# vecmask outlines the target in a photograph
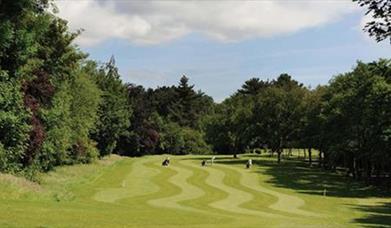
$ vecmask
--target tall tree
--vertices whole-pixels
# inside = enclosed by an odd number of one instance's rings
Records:
[[[304,110],[302,121],[302,126],[300,126],[300,137],[299,141],[303,148],[308,148],[309,165],[311,166],[312,162],[312,148],[318,149],[320,154],[319,156],[321,159],[322,153],[322,143],[323,123],[321,115],[321,112],[323,108],[323,96],[327,88],[328,87],[322,86],[318,86],[316,89],[308,91],[306,93],[303,100]]]
[[[181,77],[179,84],[175,89],[175,100],[172,104],[170,108],[170,113],[169,115],[171,120],[178,123],[179,125],[184,126],[192,127],[193,128],[200,124],[201,115],[206,114],[212,106],[213,101],[206,96],[201,92],[194,91],[194,85],[189,85],[189,79],[185,75]]]
[[[96,76],[96,81],[98,86],[102,91],[102,100],[99,109],[99,116],[96,130],[92,133],[93,138],[98,144],[97,146],[100,152],[100,156],[111,154],[115,149],[121,134],[125,133],[130,124],[129,117],[132,113],[127,101],[127,88],[123,85],[117,68],[115,65],[115,60],[113,56],[108,63],[103,67],[101,69]]]
[[[326,131],[325,155],[328,165],[335,168],[338,164],[348,168],[348,173],[354,177],[360,178],[365,173],[367,177],[371,176],[373,170],[377,171],[377,177],[382,172],[391,170],[387,164],[390,158],[390,151],[388,146],[391,138],[391,109],[391,89],[389,76],[378,74],[388,67],[388,72],[391,65],[389,60],[380,60],[380,61],[367,64],[359,62],[356,68],[351,72],[337,76],[331,83],[325,97],[327,101],[321,114],[325,117]]]
[[[278,155],[278,162],[281,161],[282,150],[298,137],[303,110],[303,100],[305,93],[305,91],[300,84],[295,81],[294,82],[289,75],[283,74],[275,81],[274,81],[272,86],[264,90],[257,98],[253,112],[253,120],[256,127],[256,134],[258,134],[265,145]]]

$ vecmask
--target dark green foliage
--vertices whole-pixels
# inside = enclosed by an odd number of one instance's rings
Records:
[[[388,75],[378,74],[386,68],[388,73],[391,65],[389,60],[379,60],[381,61],[366,64],[359,62],[356,68],[351,72],[346,74],[340,75],[333,79],[325,96],[326,102],[322,114],[325,119],[325,138],[328,143],[324,146],[327,165],[334,167],[337,165],[342,165],[347,167],[351,175],[358,178],[364,176],[371,177],[374,171],[378,173],[374,174],[378,177],[384,172],[389,172],[391,167],[389,166],[390,162],[391,116],[391,83]]]
[[[230,153],[234,154],[242,152],[251,145],[253,125],[251,124],[250,120],[252,113],[253,101],[251,97],[244,96],[239,94],[240,95],[235,95],[227,99],[221,104],[216,107],[216,114],[206,120],[205,129],[207,142],[211,143],[216,151],[223,154]]]
[[[299,138],[297,143],[302,147],[307,147],[309,150],[309,162],[311,166],[312,161],[312,157],[311,150],[314,148],[320,152],[320,156],[322,156],[323,148],[323,138],[324,132],[322,127],[324,123],[321,114],[323,107],[323,97],[328,87],[322,86],[318,86],[315,90],[307,90],[303,100],[304,104],[303,116],[301,122]]]
[[[185,76],[181,77],[179,85],[175,89],[174,100],[171,102],[169,112],[169,118],[173,121],[178,123],[179,125],[184,126],[195,128],[199,123],[201,116],[208,113],[211,105],[213,101],[201,92],[194,91],[194,85],[190,86],[188,83],[189,79]]]
[[[182,77],[179,86],[163,87],[145,90],[142,86],[128,85],[128,103],[132,106],[133,114],[130,118],[131,126],[127,129],[126,133],[121,136],[117,149],[121,155],[138,156],[146,154],[167,153],[181,154],[196,153],[206,153],[210,152],[210,148],[205,142],[201,131],[202,125],[202,118],[212,112],[213,108],[213,100],[201,92],[194,91],[193,86],[188,86],[188,78]],[[190,137],[190,133],[195,134]]]
[[[300,124],[303,114],[303,100],[305,93],[305,89],[295,81],[291,79],[289,75],[281,75],[271,86],[258,95],[254,107],[254,114],[253,118],[257,133],[261,138],[261,142],[274,152],[277,152],[278,156],[278,161],[280,161],[280,157],[283,148],[289,148],[294,141],[298,139],[298,132],[300,128]]]
[[[238,93],[242,94],[255,96],[256,95],[263,89],[269,86],[269,82],[267,81],[263,81],[258,78],[251,78],[251,79],[246,81],[242,86],[242,88],[238,90]]]
[[[384,40],[389,39],[391,44],[391,1],[387,0],[352,0],[358,3],[362,7],[367,7],[366,15],[370,15],[374,18],[366,24],[364,28],[364,31],[368,32],[370,36],[375,37],[376,41],[379,42]]]

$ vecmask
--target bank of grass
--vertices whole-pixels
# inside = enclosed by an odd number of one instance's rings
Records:
[[[0,173],[0,227],[188,227],[359,227],[363,226],[374,227],[391,227],[391,199],[386,192],[364,186],[338,174],[325,172],[315,167],[309,167],[302,156],[297,160],[297,154],[283,160],[283,164],[277,164],[274,156],[250,154],[234,159],[230,156],[218,156],[214,166],[200,167],[201,160],[211,158],[207,156],[171,156],[171,167],[161,167],[162,156],[148,156],[140,158],[127,158],[112,156],[88,165],[64,166],[39,177],[40,183],[34,183],[23,178]],[[244,168],[246,159],[253,158],[254,166],[249,170]],[[322,195],[326,188],[326,196]]]

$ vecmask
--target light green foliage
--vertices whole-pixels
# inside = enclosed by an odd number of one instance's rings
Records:
[[[208,154],[212,153],[210,146],[205,142],[202,133],[193,129],[189,128],[184,128],[183,127],[182,132],[184,143],[184,147],[183,151],[187,154]]]
[[[14,172],[19,170],[21,168],[19,162],[26,147],[26,142],[28,138],[28,134],[30,127],[27,122],[29,118],[29,113],[24,109],[20,82],[11,78],[4,72],[0,70],[0,148],[0,171]]]
[[[185,154],[208,154],[212,152],[210,147],[204,140],[202,133],[196,130],[186,127],[182,127],[178,124],[173,122],[169,122],[162,125],[160,136],[160,143],[159,145],[163,151],[167,152],[171,154],[178,154],[176,155]]]
[[[89,132],[95,128],[95,122],[97,118],[97,110],[99,105],[101,92],[97,87],[94,81],[84,72],[75,72],[75,80],[69,83],[63,83],[53,98],[51,109],[43,110],[43,114],[48,131],[40,154],[38,159],[41,165],[44,170],[51,170],[55,165],[68,164],[79,162],[89,162],[97,157],[97,153],[94,142],[89,139]]]
[[[166,151],[173,154],[180,154],[184,151],[181,150],[184,148],[185,143],[182,132],[182,128],[177,123],[171,122],[169,122],[163,125],[162,131],[160,134],[160,146],[163,151]]]
[[[91,76],[83,72],[79,72],[78,76],[71,87],[72,100],[72,104],[70,108],[71,112],[71,118],[72,140],[77,147],[85,147],[82,152],[81,148],[76,148],[72,151],[73,153],[74,159],[89,162],[98,156],[98,152],[95,147],[95,143],[89,138],[91,131],[96,129],[95,123],[98,117],[98,110],[101,99],[101,92],[93,80]]]
[[[102,99],[98,111],[99,115],[96,128],[92,135],[94,140],[98,143],[97,146],[100,152],[100,157],[112,153],[116,147],[119,137],[126,131],[130,124],[129,119],[130,119],[131,111],[130,107],[127,101],[127,93],[126,88],[122,83],[120,76],[116,67],[114,57],[94,76],[98,86],[102,91]]]
[[[72,144],[71,135],[72,135],[71,120],[71,113],[70,109],[72,101],[72,96],[70,93],[70,86],[65,82],[60,88],[58,88],[57,92],[53,98],[52,105],[51,109],[42,110],[42,116],[44,116],[47,130],[46,138],[42,147],[42,150],[38,158],[38,160],[44,170],[51,170],[54,166],[69,163],[71,162],[70,158],[68,153],[71,148]]]

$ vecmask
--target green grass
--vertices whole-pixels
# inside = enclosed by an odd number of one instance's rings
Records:
[[[256,155],[243,155],[238,159],[234,159],[229,156],[218,156],[214,166],[201,167],[199,162],[209,156],[171,156],[171,167],[162,167],[161,162],[164,156],[150,156],[139,158],[124,158],[113,156],[89,165],[81,165],[62,167],[40,177],[41,183],[37,184],[11,175],[0,174],[0,227],[383,227],[391,227],[391,198],[388,193],[364,186],[341,175],[325,172],[315,167],[310,168],[303,160],[284,160],[282,164],[277,164],[274,158]],[[249,170],[244,168],[245,162],[250,157],[254,160],[254,166]],[[323,189],[327,189],[327,196],[323,196]]]

